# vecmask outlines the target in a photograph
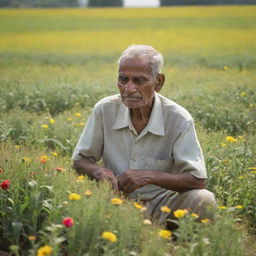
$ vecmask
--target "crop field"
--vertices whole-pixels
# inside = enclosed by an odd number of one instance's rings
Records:
[[[256,95],[256,6],[182,7],[147,9],[0,9],[0,226],[0,255],[41,256],[95,256],[99,255],[114,256],[166,256],[171,255],[186,256],[256,255],[256,197],[255,190],[256,180],[255,142]],[[208,174],[208,189],[215,193],[218,205],[214,221],[205,220],[201,223],[195,221],[194,216],[185,211],[177,218],[179,228],[170,232],[163,227],[145,218],[143,205],[128,200],[121,195],[115,194],[107,183],[97,183],[84,176],[78,176],[72,168],[71,154],[95,103],[103,97],[117,93],[117,60],[121,52],[131,44],[150,44],[163,54],[165,60],[163,71],[167,78],[161,93],[188,109],[194,118],[199,139],[204,153]]]

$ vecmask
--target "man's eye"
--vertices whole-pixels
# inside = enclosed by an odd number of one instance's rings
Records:
[[[125,77],[119,76],[119,81],[122,82],[126,82],[128,79]]]

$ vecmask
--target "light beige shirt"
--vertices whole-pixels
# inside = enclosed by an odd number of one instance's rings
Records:
[[[194,176],[200,178],[207,178],[204,160],[202,153],[196,134],[192,117],[184,108],[172,101],[161,95],[156,93],[153,107],[149,121],[147,125],[142,132],[138,135],[131,121],[129,109],[123,104],[119,94],[104,98],[96,104],[83,131],[74,151],[72,159],[77,161],[81,156],[85,156],[95,163],[103,158],[105,167],[113,171],[118,176],[129,169],[133,169],[152,170],[161,172],[176,173],[189,172]],[[175,192],[153,185],[148,185],[136,190],[130,194],[130,198],[135,198],[143,200],[150,200],[157,197],[161,198],[168,194],[176,193]]]

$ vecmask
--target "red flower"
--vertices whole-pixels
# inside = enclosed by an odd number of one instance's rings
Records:
[[[65,169],[61,167],[56,167],[55,170],[60,173],[65,171]]]
[[[9,189],[10,185],[10,180],[6,179],[8,180],[4,180],[1,184],[2,185],[0,185],[3,190],[5,190]]]
[[[66,227],[70,227],[73,226],[74,222],[73,218],[69,217],[65,217],[67,218],[64,218],[62,224],[66,226]]]

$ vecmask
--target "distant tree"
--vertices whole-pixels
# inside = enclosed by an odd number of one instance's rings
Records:
[[[10,0],[0,0],[0,7],[6,7],[10,6],[12,1]]]
[[[123,6],[123,0],[89,0],[88,5],[88,6],[95,7],[104,7],[119,6]]]

